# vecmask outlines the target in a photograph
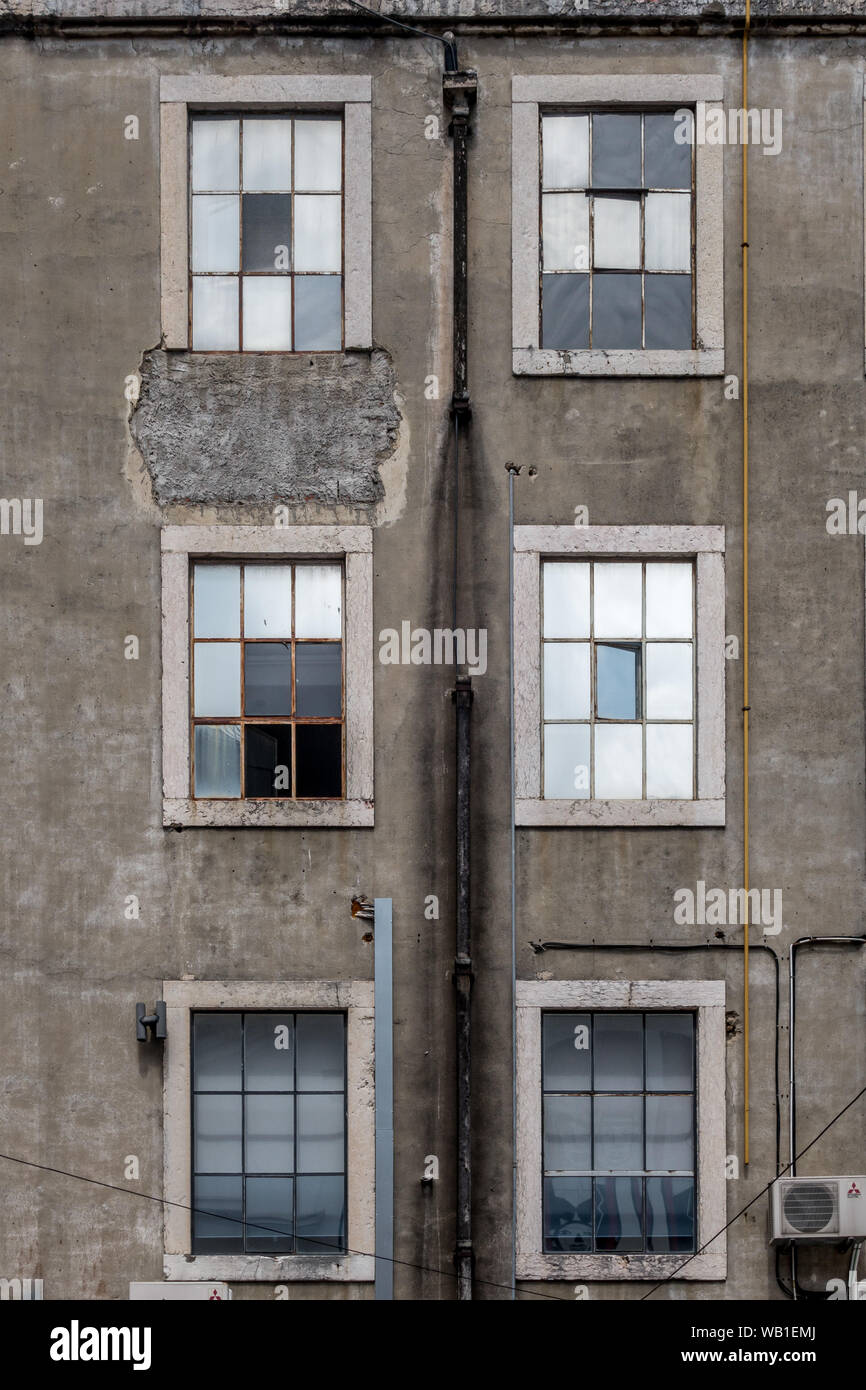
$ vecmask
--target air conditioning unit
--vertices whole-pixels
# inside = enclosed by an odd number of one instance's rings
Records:
[[[854,1239],[866,1239],[866,1175],[851,1176],[779,1178],[772,1186],[770,1192],[770,1221],[771,1243],[838,1243]]]

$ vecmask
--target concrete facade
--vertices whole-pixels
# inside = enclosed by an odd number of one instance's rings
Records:
[[[748,105],[783,111],[782,151],[749,150],[751,886],[783,892],[782,932],[750,937],[779,955],[782,1006],[778,1033],[773,963],[766,949],[751,954],[751,1155],[744,1166],[743,927],[677,923],[676,890],[744,885],[741,149],[723,148],[724,362],[720,375],[643,378],[515,375],[512,330],[512,79],[715,74],[727,108],[741,106],[742,5],[592,0],[586,13],[541,3],[402,3],[393,13],[457,37],[461,67],[479,74],[469,150],[469,377],[472,405],[456,496],[451,420],[452,158],[439,43],[392,30],[324,0],[293,6],[165,0],[6,0],[0,22],[3,93],[3,497],[42,500],[43,539],[0,535],[4,664],[0,1129],[3,1206],[0,1276],[43,1281],[45,1299],[126,1299],[130,1282],[168,1278],[163,1217],[165,1137],[163,1044],[135,1041],[134,1005],[185,983],[298,988],[373,980],[371,924],[351,911],[352,898],[391,897],[394,906],[396,1298],[443,1300],[455,1297],[454,667],[379,661],[383,629],[487,629],[487,671],[472,681],[473,1227],[477,1299],[509,1299],[512,1250],[512,1006],[510,856],[508,463],[517,464],[516,523],[525,528],[568,528],[582,506],[593,528],[724,528],[725,655],[724,823],[680,825],[519,824],[516,840],[516,975],[521,984],[681,984],[725,999],[724,1135],[714,1132],[710,1162],[726,1158],[729,1221],[776,1176],[775,1046],[781,1049],[781,1164],[787,1164],[787,990],[789,946],[801,936],[862,934],[866,860],[864,535],[830,530],[827,503],[864,489],[864,20],[861,6],[795,2],[753,6]],[[161,528],[273,526],[276,505],[294,526],[372,528],[374,825],[163,824]],[[160,251],[160,81],[190,77],[371,79],[373,350],[326,356],[203,357],[163,346]],[[802,1150],[866,1083],[866,950],[821,946],[798,953],[797,1140]],[[781,1299],[762,1198],[727,1229],[726,1274],[667,1281],[653,1299]],[[621,1279],[532,1268],[518,1296],[631,1300],[647,1292],[647,1270],[624,1263]],[[862,1099],[798,1163],[800,1175],[864,1172]],[[289,1298],[372,1298],[366,1247],[359,1277],[291,1282]],[[801,1283],[816,1290],[845,1273],[845,1253],[806,1251],[797,1262]],[[234,1298],[272,1299],[281,1275],[258,1264],[233,1284]],[[579,943],[579,950],[534,951],[539,940]],[[459,591],[454,595],[455,503],[459,518]]]

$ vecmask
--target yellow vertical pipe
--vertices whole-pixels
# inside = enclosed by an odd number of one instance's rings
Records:
[[[749,800],[749,495],[749,396],[748,351],[748,144],[745,139],[742,144],[742,332],[743,452],[743,769],[743,816],[745,915],[743,948],[744,958],[744,998],[743,1009],[744,1033],[744,1167],[749,1165],[750,1135],[750,1025],[749,1002],[749,941],[750,921],[748,892],[750,885]],[[748,45],[750,25],[750,0],[746,0],[745,21],[742,43],[742,111],[748,111]]]

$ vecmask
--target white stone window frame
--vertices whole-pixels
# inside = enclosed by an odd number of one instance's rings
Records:
[[[164,1068],[164,1275],[167,1280],[282,1282],[309,1280],[370,1282],[375,1278],[375,1149],[374,984],[368,980],[255,982],[163,981],[166,1021]],[[198,1011],[343,1011],[347,1019],[347,1150],[348,1154],[347,1251],[338,1255],[192,1254],[191,1048],[191,1013]]]
[[[513,373],[532,376],[722,376],[724,372],[724,324],[723,145],[695,145],[695,217],[696,349],[543,349],[540,345],[540,111],[549,106],[588,109],[621,105],[648,110],[658,107],[706,105],[707,112],[723,109],[724,83],[720,75],[650,74],[642,75],[604,75],[516,76],[512,78],[512,275]]]
[[[371,76],[162,76],[160,86],[161,308],[163,345],[168,349],[189,349],[189,178],[188,131],[190,111],[327,110],[342,111],[344,124],[344,226],[352,231],[345,239],[343,275],[344,287],[344,350],[372,350],[372,147],[371,124],[372,80]]]
[[[723,526],[525,526],[514,528],[514,696],[516,825],[523,826],[583,826],[608,827],[723,826],[725,822],[725,592],[724,559],[725,531]],[[541,616],[542,562],[549,559],[666,559],[672,556],[691,557],[695,562],[696,606],[696,653],[697,797],[693,799],[569,799],[542,797]]]
[[[723,980],[673,981],[522,981],[516,985],[517,1038],[517,1277],[522,1280],[662,1280],[674,1277],[684,1280],[725,1280],[727,1273],[726,1247],[725,984]],[[619,1254],[548,1252],[543,1251],[541,1012],[556,1011],[693,1011],[696,1015],[696,1114],[697,1234],[695,1255],[684,1252]]]
[[[163,824],[167,827],[370,827],[374,825],[373,742],[373,691],[372,528],[365,526],[217,526],[165,526],[162,531],[162,692]],[[191,793],[190,740],[189,576],[192,560],[203,557],[238,560],[264,557],[289,560],[315,558],[342,560],[345,566],[345,610],[344,614],[346,795],[342,800],[241,799],[233,798],[195,799]]]

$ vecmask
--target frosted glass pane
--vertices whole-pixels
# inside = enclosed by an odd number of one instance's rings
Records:
[[[595,1096],[594,1101],[594,1168],[604,1170],[643,1169],[643,1102],[640,1096]]]
[[[291,567],[287,565],[246,565],[244,575],[244,636],[252,637],[291,638]]]
[[[198,1013],[193,1015],[194,1089],[199,1090],[214,1090],[225,1091],[241,1089],[241,1015],[236,1013]]]
[[[590,636],[589,563],[555,562],[543,564],[544,638],[584,638]]]
[[[192,271],[197,272],[231,272],[239,269],[239,198],[235,196],[195,196],[192,201]]]
[[[242,1112],[240,1095],[203,1094],[195,1097],[194,1131],[195,1137],[194,1165],[197,1172],[240,1172],[242,1168],[241,1155]]]
[[[239,636],[240,612],[240,565],[196,565],[194,571],[194,637],[208,637],[231,638]]]
[[[694,796],[693,781],[693,726],[689,724],[666,725],[662,724],[649,724],[647,728],[646,752],[647,764],[647,797],[678,799],[690,799]]]
[[[247,1173],[291,1173],[294,1168],[294,1097],[290,1095],[246,1096],[245,1105],[245,1165]]]
[[[634,1013],[607,1013],[597,1015],[594,1022],[595,1079],[594,1086],[597,1091],[638,1091],[643,1089],[643,1025],[641,1015]]]
[[[216,643],[202,642],[195,644],[194,679],[195,685],[194,714],[204,717],[235,716],[240,715],[240,643]]]
[[[341,240],[341,219],[342,201],[340,197],[320,196],[296,196],[294,200],[294,269],[298,271],[339,272],[342,267]]]
[[[646,636],[650,638],[679,637],[686,638],[692,636],[693,624],[693,569],[691,564],[649,562],[646,566]]]
[[[594,250],[593,263],[596,268],[635,269],[640,268],[640,204],[638,199],[605,197],[596,195],[594,201]]]
[[[543,1090],[548,1091],[582,1091],[591,1089],[591,1050],[589,1044],[592,1017],[588,1014],[551,1012],[542,1014]]]
[[[238,145],[239,137],[239,122],[235,119],[219,120],[194,120],[192,126],[192,191],[237,191],[239,175]]]
[[[543,227],[543,266],[545,271],[558,270],[589,270],[589,201],[583,193],[543,194],[542,203]]]
[[[645,267],[649,270],[689,271],[691,264],[691,199],[689,194],[675,193],[649,193],[646,198],[645,223]]]
[[[287,119],[244,119],[243,124],[243,186],[245,191],[289,191],[291,187],[291,121]]]
[[[243,344],[245,351],[286,350],[291,349],[291,283],[289,277],[269,276],[255,277],[243,276]]]
[[[546,642],[544,648],[544,718],[553,720],[568,719],[590,719],[590,643],[556,643]]]
[[[289,1091],[293,1089],[294,1057],[294,1023],[290,1014],[263,1012],[246,1015],[244,1030],[245,1057],[244,1062],[244,1084],[247,1091]]]
[[[342,123],[334,120],[297,120],[295,122],[295,189],[301,191],[339,191],[342,186]]]
[[[692,643],[659,643],[653,642],[646,645],[647,719],[691,719],[693,707]]]
[[[342,1091],[345,1084],[345,1023],[343,1014],[317,1013],[299,1013],[296,1022],[297,1090],[302,1091]]]
[[[591,1098],[571,1096],[545,1096],[543,1105],[544,1142],[544,1168],[546,1172],[569,1170],[586,1171],[592,1167],[591,1150]]]
[[[642,795],[642,725],[596,725],[595,730],[595,797],[602,799],[639,799]]]
[[[341,567],[336,565],[297,565],[295,572],[295,635],[299,638],[340,638],[342,634],[341,607],[342,599]]]
[[[549,724],[544,726],[544,794],[545,798],[576,799],[587,799],[590,794],[590,726],[586,724],[581,725]]]
[[[588,145],[589,116],[544,116],[542,122],[543,189],[570,188],[582,188],[588,185],[589,150]]]
[[[694,1107],[692,1096],[648,1096],[646,1104],[646,1165],[648,1169],[659,1171],[681,1170],[694,1171]]]
[[[236,350],[238,346],[238,282],[236,278],[208,277],[194,277],[193,282],[193,311],[192,315],[193,345],[194,350]]]
[[[596,563],[594,567],[594,633],[595,637],[622,638],[639,638],[642,634],[642,566],[638,563]]]
[[[694,1085],[694,1015],[687,1013],[647,1014],[646,1023],[646,1085],[648,1090],[691,1090]]]
[[[340,349],[342,334],[342,280],[341,276],[309,275],[299,275],[294,278],[295,296],[295,351]]]
[[[328,1095],[298,1095],[297,1100],[297,1172],[339,1173],[345,1171],[344,1122],[345,1102],[342,1092]]]
[[[240,726],[198,725],[195,730],[194,751],[195,777],[195,796],[200,797],[239,797],[241,788],[240,771]]]

